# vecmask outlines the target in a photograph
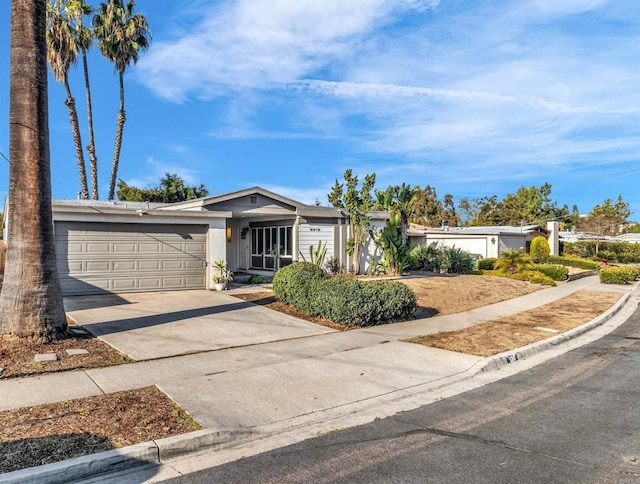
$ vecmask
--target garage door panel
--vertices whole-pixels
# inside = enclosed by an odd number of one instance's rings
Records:
[[[203,225],[165,226],[150,224],[124,224],[57,222],[55,226],[57,263],[64,295],[97,293],[106,291],[115,292],[128,292],[162,290],[196,289],[206,287],[206,234],[208,227]]]

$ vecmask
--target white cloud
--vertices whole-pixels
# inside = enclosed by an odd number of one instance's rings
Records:
[[[139,62],[139,79],[161,97],[176,102],[184,102],[191,92],[201,98],[212,98],[231,89],[254,88],[265,88],[294,81],[324,67],[332,61],[352,55],[360,42],[378,26],[393,19],[393,14],[410,9],[420,12],[437,4],[439,0],[362,0],[354,1],[332,0],[239,0],[222,2],[217,6],[202,6],[205,18],[179,39],[156,42],[151,52]]]

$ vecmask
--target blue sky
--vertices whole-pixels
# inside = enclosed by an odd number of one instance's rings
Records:
[[[137,10],[146,15],[153,32],[153,45],[126,77],[127,116],[119,177],[136,186],[154,186],[166,171],[177,172],[190,183],[205,184],[212,194],[259,185],[311,204],[318,197],[324,204],[332,183],[349,167],[361,175],[376,171],[378,188],[400,183],[435,186],[441,196],[448,192],[459,198],[512,193],[521,185],[552,183],[554,200],[588,211],[597,203],[622,193],[634,212],[633,219],[640,219],[640,6],[638,0],[197,0],[137,0]],[[117,76],[95,49],[90,58],[102,198],[106,198],[118,98]],[[74,199],[79,188],[77,170],[62,86],[50,78],[50,129],[53,196]],[[8,29],[0,29],[0,151],[8,156]],[[77,68],[71,78],[83,128],[85,123],[82,73]],[[7,195],[8,163],[0,163],[0,197]],[[0,24],[9,26],[9,7],[0,10]]]

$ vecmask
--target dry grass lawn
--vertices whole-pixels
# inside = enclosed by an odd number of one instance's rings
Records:
[[[621,297],[620,293],[588,290],[583,290],[533,310],[522,312],[514,315],[461,330],[418,337],[406,341],[453,351],[487,357],[539,341],[543,340],[586,323],[613,306]],[[558,333],[548,332],[543,329],[557,330]]]
[[[61,402],[0,412],[0,473],[36,466],[103,451],[190,432],[202,428],[183,409],[154,386],[141,389],[114,393]]]
[[[415,317],[420,318],[457,313],[499,302],[528,294],[544,288],[543,286],[506,278],[492,277],[486,277],[474,275],[440,276],[435,275],[425,277],[404,279],[400,281],[412,289],[418,298],[418,308]]]

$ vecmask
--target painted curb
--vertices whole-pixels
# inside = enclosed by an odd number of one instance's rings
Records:
[[[573,329],[556,336],[512,350],[506,351],[488,359],[486,364],[478,373],[498,370],[507,365],[534,355],[573,339],[605,323],[618,313],[622,308],[631,298],[631,293],[626,293],[620,299],[612,308],[590,321]]]

